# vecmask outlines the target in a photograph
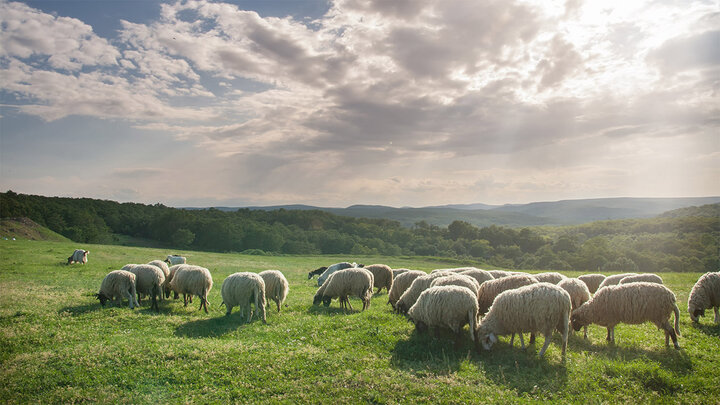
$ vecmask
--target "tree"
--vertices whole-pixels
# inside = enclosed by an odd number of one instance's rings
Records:
[[[188,246],[193,242],[195,238],[195,234],[191,231],[185,228],[181,228],[176,231],[172,234],[171,241],[174,245],[179,247],[184,248]]]

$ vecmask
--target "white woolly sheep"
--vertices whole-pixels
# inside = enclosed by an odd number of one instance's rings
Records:
[[[166,262],[159,260],[154,260],[146,264],[155,266],[161,269],[165,277],[165,281],[163,285],[163,292],[166,298],[169,297],[170,290],[169,287],[169,268]]]
[[[586,284],[582,281],[576,278],[566,278],[558,283],[557,285],[567,291],[571,297],[572,309],[573,310],[577,309],[591,298],[590,292]],[[584,328],[584,338],[587,339],[587,324]]]
[[[532,275],[540,282],[548,282],[552,284],[557,284],[561,281],[567,278],[567,277],[559,273],[555,272],[545,272]]]
[[[584,282],[587,286],[591,294],[594,294],[597,290],[602,282],[605,280],[606,276],[602,274],[586,274],[578,277],[578,279]]]
[[[388,295],[388,302],[394,309],[397,302],[402,295],[410,286],[415,279],[428,274],[424,272],[419,270],[409,270],[398,275],[394,278],[392,287]]]
[[[317,285],[320,286],[330,277],[330,275],[340,270],[357,267],[356,263],[343,262],[339,262],[341,263],[336,263],[328,267],[318,278]]]
[[[72,255],[67,259],[67,265],[69,265],[76,262],[78,263],[85,264],[87,263],[87,256],[90,252],[80,249],[76,249]]]
[[[186,264],[187,262],[186,258],[182,256],[174,255],[168,255],[165,261],[167,263],[171,266],[179,264]]]
[[[175,275],[177,271],[180,267],[187,266],[187,264],[180,264],[174,265],[169,267],[169,272],[168,276],[166,280],[166,285],[169,289],[165,291],[165,298],[169,298],[171,291],[174,295],[173,299],[178,299],[179,297],[178,292],[173,290],[171,286],[171,282]],[[192,303],[192,295],[189,295],[190,303]]]
[[[511,272],[506,271],[502,270],[489,270],[488,272],[496,279],[502,278],[505,277],[512,275]]]
[[[393,279],[394,279],[399,275],[406,272],[410,271],[410,269],[404,268],[401,268],[397,269],[392,269],[393,275]]]
[[[472,277],[477,281],[480,286],[486,281],[494,280],[494,278],[488,271],[479,269],[474,269],[468,270],[459,273],[465,275]]]
[[[699,322],[699,316],[704,316],[706,309],[714,308],[714,323],[720,323],[720,316],[718,312],[720,305],[720,272],[708,272],[699,278],[691,290],[688,301],[688,312],[693,322]]]
[[[284,303],[289,291],[289,285],[288,281],[282,273],[278,270],[266,270],[258,274],[263,280],[265,284],[265,296],[268,306],[271,299],[276,303],[278,312],[280,312],[281,305]]]
[[[362,268],[349,268],[340,271],[334,272],[327,280],[317,291],[313,301],[313,305],[317,305],[322,301],[325,306],[329,306],[333,298],[339,298],[340,308],[346,308],[353,309],[349,299],[350,296],[355,296],[361,299],[363,306],[363,311],[370,306],[374,282],[372,273]]]
[[[636,282],[650,282],[660,284],[664,284],[662,279],[659,275],[651,273],[644,273],[625,277],[620,280],[619,284],[626,284]]]
[[[432,270],[430,274],[436,273],[439,272],[444,272],[459,273],[470,270],[480,270],[474,267],[458,267],[456,268],[446,268],[436,269]]]
[[[132,309],[139,304],[136,298],[136,275],[124,270],[116,270],[107,274],[102,281],[100,289],[98,293],[94,295],[100,302],[104,308],[106,301],[111,301],[117,298],[117,306],[122,305],[122,297],[127,298],[129,303],[129,308]]]
[[[158,296],[162,301],[163,297],[163,293],[162,289],[165,282],[165,277],[161,269],[157,266],[146,264],[140,264],[132,267],[129,271],[136,275],[136,289],[138,296],[138,302],[140,302],[140,295],[143,294],[151,297],[151,309],[155,309],[159,313],[159,306],[157,300]]]
[[[448,328],[456,334],[456,345],[459,344],[464,325],[468,323],[471,341],[475,342],[475,333],[477,325],[478,311],[476,296],[467,287],[448,285],[430,287],[422,292],[416,302],[408,311],[408,317],[415,325],[418,332],[422,332],[430,328]],[[439,281],[444,278],[434,280]]]
[[[445,277],[456,273],[441,271],[421,276],[415,279],[398,300],[395,305],[396,312],[403,314],[407,314],[407,312],[415,303],[417,299],[423,291],[430,287],[431,284],[436,278]]]
[[[382,264],[373,264],[363,267],[372,273],[374,277],[374,287],[378,288],[375,294],[378,294],[382,288],[385,288],[388,294],[393,284],[393,273],[390,267],[386,265]]]
[[[126,264],[120,269],[122,270],[129,271],[133,268],[139,264]]]
[[[553,331],[558,330],[562,336],[561,350],[563,358],[566,352],[569,328],[569,320],[571,312],[571,300],[569,294],[563,289],[553,284],[544,282],[532,284],[515,289],[502,292],[497,296],[487,314],[482,320],[477,331],[477,338],[486,350],[490,350],[493,344],[497,342],[497,335],[520,333],[521,346],[524,350],[523,333],[528,332],[534,333],[539,332],[545,336],[544,344],[538,355],[543,356],[550,343]]]
[[[599,284],[598,290],[607,286],[611,286],[619,284],[620,281],[624,278],[628,276],[633,276],[638,274],[636,273],[621,273],[623,274],[619,274],[608,276],[604,279],[600,285]]]
[[[486,313],[497,296],[504,291],[517,288],[539,282],[532,275],[512,275],[484,282],[480,287],[478,293],[479,309],[479,313],[482,314]]]
[[[608,331],[608,336],[607,340],[614,343],[614,328],[618,323],[639,324],[650,321],[665,332],[665,341],[667,347],[671,336],[675,348],[679,349],[676,334],[680,336],[679,325],[679,310],[676,304],[676,298],[673,292],[663,285],[645,282],[637,282],[599,288],[594,297],[572,312],[571,320],[573,328],[577,331],[583,326],[592,323],[607,327]],[[673,312],[675,313],[675,329],[669,324],[669,319]]]
[[[472,292],[475,297],[477,302],[477,296],[480,285],[474,278],[463,274],[455,273],[454,274],[436,279],[431,282],[430,287],[439,286],[451,286],[449,285],[464,287],[468,288]]]
[[[170,283],[170,288],[177,293],[184,293],[184,306],[187,306],[187,294],[197,295],[201,300],[200,309],[204,308],[206,313],[208,313],[207,304],[207,297],[212,287],[213,283],[212,276],[207,268],[194,265],[181,265],[176,271]]]
[[[250,305],[254,303],[255,309],[263,323],[267,323],[265,309],[266,301],[265,294],[266,292],[263,277],[255,273],[247,272],[237,272],[227,277],[223,282],[221,288],[221,294],[223,302],[227,309],[226,315],[230,315],[233,307],[238,306],[241,317],[247,313],[246,323],[250,323],[253,313]],[[178,276],[182,275],[183,271],[182,269],[178,271]]]

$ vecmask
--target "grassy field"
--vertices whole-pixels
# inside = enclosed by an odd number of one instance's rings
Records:
[[[681,351],[664,348],[664,334],[650,324],[617,326],[615,346],[606,344],[604,328],[590,326],[590,341],[584,341],[580,333],[570,337],[566,362],[561,359],[557,333],[544,359],[536,357],[543,340],[526,351],[509,347],[506,337],[489,352],[474,353],[469,337],[462,348],[454,348],[451,333],[435,338],[415,333],[412,324],[391,312],[385,292],[373,298],[369,311],[341,312],[334,301],[330,308],[311,306],[316,280],[307,281],[307,271],[345,259],[427,270],[452,265],[423,258],[296,256],[282,257],[192,252],[169,252],[155,249],[0,239],[0,401],[6,403],[100,403],[257,402],[368,403],[506,403],[542,401],[565,403],[718,403],[720,399],[720,327],[712,324],[712,310],[697,326],[691,324],[686,309],[687,295],[700,274],[663,274],[667,286],[676,293],[681,311]],[[160,315],[150,311],[146,302],[140,309],[130,310],[126,307],[101,307],[93,297],[106,273],[127,263],[144,263],[170,253],[185,253],[191,262],[211,269],[215,284],[209,296],[210,314],[198,311],[198,301],[186,308],[181,301],[162,301]],[[290,294],[281,313],[268,309],[268,325],[258,321],[243,325],[237,313],[226,318],[220,295],[221,282],[232,272],[280,269],[290,281]],[[78,246],[90,250],[89,264],[65,266],[66,257]],[[354,308],[362,307],[358,299],[352,299]]]

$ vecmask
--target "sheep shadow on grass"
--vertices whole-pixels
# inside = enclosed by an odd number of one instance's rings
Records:
[[[71,316],[78,316],[93,312],[100,310],[104,308],[100,303],[96,301],[97,302],[85,304],[65,307],[58,310],[58,314],[62,315],[67,313]],[[110,307],[118,307],[112,302],[107,303],[105,308]],[[123,306],[127,309],[127,304]]]
[[[720,337],[720,324],[711,324],[695,323],[691,323],[691,327],[707,335],[711,336]]]
[[[174,334],[179,337],[199,338],[218,337],[231,333],[245,324],[245,318],[241,316],[239,312],[235,312],[228,316],[215,317],[188,322],[177,327]],[[251,322],[257,321],[254,316]]]
[[[393,367],[410,371],[419,374],[430,373],[440,375],[447,375],[458,371],[462,362],[472,355],[474,348],[472,343],[467,335],[463,334],[458,346],[455,342],[455,334],[448,331],[439,331],[435,333],[419,332],[415,329],[407,340],[398,341],[392,351],[390,363]]]
[[[348,309],[344,309],[339,307],[335,307],[331,306],[327,307],[321,304],[319,305],[312,305],[308,308],[307,313],[314,315],[341,315],[339,314],[347,315],[354,314],[362,312],[362,311],[356,308],[352,310]],[[362,308],[362,304],[360,304],[360,308]]]

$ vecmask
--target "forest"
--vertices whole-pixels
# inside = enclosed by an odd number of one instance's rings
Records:
[[[445,228],[420,221],[407,228],[394,220],[345,217],[317,210],[260,210],[240,209],[230,212],[213,209],[185,210],[157,204],[151,205],[82,198],[48,197],[7,192],[0,194],[0,218],[26,217],[78,243],[125,244],[216,252],[234,252],[250,254],[335,254],[352,255],[429,256],[470,259],[496,267],[533,270],[625,271],[654,272],[696,272],[717,271],[720,267],[720,204],[684,208],[667,212],[654,218],[599,221],[574,226],[513,228],[494,225],[482,228],[457,219]]]

